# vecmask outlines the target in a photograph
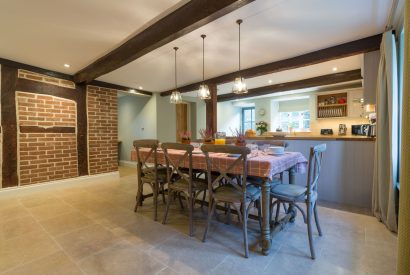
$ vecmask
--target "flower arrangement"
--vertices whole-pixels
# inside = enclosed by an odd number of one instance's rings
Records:
[[[256,130],[259,131],[260,135],[264,135],[262,134],[268,131],[268,126],[267,122],[263,121],[260,121],[256,123]]]
[[[200,135],[203,140],[204,143],[207,144],[212,144],[213,142],[213,131],[210,129],[200,129],[199,132]]]
[[[181,139],[182,143],[189,144],[190,144],[191,140],[191,132],[189,131],[181,131],[179,134],[179,135]]]
[[[246,135],[241,131],[237,129],[235,129],[234,133],[233,131],[233,135],[235,138],[235,145],[240,146],[246,146]]]

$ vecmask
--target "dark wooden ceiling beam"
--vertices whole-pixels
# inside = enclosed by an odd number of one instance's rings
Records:
[[[291,58],[262,65],[242,70],[240,75],[245,78],[251,78],[278,72],[316,64],[337,59],[351,56],[373,51],[379,50],[382,36],[382,34],[378,34],[373,36],[346,43],[320,50]],[[238,72],[234,72],[206,80],[207,83],[213,83],[220,84],[230,82],[232,82],[237,75],[238,77]],[[184,93],[196,90],[202,82],[198,82],[181,87],[178,90],[182,93]],[[161,96],[167,96],[171,94],[172,90],[161,93]]]
[[[0,65],[11,67],[17,69],[21,69],[48,76],[52,77],[66,80],[73,81],[73,76],[68,74],[63,73],[45,69],[38,67],[18,62],[2,58],[0,58]],[[145,95],[152,96],[153,94],[152,92],[139,89],[110,83],[105,82],[101,81],[94,80],[88,84],[93,85],[105,88],[113,89],[123,91],[129,91],[134,90],[139,93]]]
[[[106,74],[119,68],[156,49],[180,37],[249,3],[255,0],[191,0],[182,6],[145,29],[130,39],[120,46],[78,72],[73,76],[76,83],[90,82],[100,76]]]
[[[306,79],[290,82],[284,83],[249,89],[247,94],[240,95],[232,93],[220,95],[217,96],[217,101],[220,102],[238,99],[242,99],[252,97],[259,96],[281,92],[322,86],[352,81],[361,80],[362,78],[360,69],[350,71],[337,73]]]

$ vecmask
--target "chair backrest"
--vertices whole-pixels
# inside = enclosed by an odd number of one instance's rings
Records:
[[[137,157],[137,173],[140,178],[146,177],[147,178],[152,178],[158,181],[157,175],[158,161],[157,156],[157,152],[159,141],[152,139],[144,139],[142,140],[134,140],[133,144],[136,151]],[[143,157],[141,154],[141,149],[149,149],[148,153]],[[152,166],[148,166],[149,163]]]
[[[307,200],[310,201],[311,196],[314,192],[318,191],[317,190],[318,181],[320,173],[323,154],[326,150],[326,144],[320,144],[310,148],[309,164],[308,168],[307,187]]]
[[[223,180],[230,184],[239,191],[243,193],[244,199],[246,198],[247,169],[247,156],[250,152],[250,149],[247,147],[236,146],[230,145],[202,145],[200,149],[204,152],[206,159],[208,184],[209,194],[212,194],[213,186]],[[212,160],[212,156],[210,156],[210,153],[224,153],[230,155],[234,160],[226,167],[220,167],[216,162]],[[211,176],[211,172],[218,172],[219,176],[213,179]],[[225,161],[222,162],[226,163]]]
[[[286,141],[282,140],[247,140],[247,143],[250,143],[255,144],[259,146],[268,145],[276,146],[280,146],[286,148],[287,148],[289,144]]]
[[[193,145],[188,144],[174,143],[164,143],[160,146],[163,150],[165,156],[167,168],[167,182],[170,182],[172,174],[177,173],[181,179],[185,180],[188,184],[189,188],[189,193],[192,194],[192,189],[193,183],[192,178],[193,174],[192,169],[192,153],[194,149]],[[176,154],[170,155],[168,150],[176,150],[180,152],[180,154]],[[184,164],[187,159],[188,161],[188,167]],[[186,173],[186,168],[188,169],[188,176]]]

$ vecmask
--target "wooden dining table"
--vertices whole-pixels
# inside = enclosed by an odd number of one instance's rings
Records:
[[[271,246],[272,237],[283,228],[284,224],[294,219],[296,215],[296,209],[288,209],[286,216],[279,221],[271,231],[270,222],[270,195],[271,183],[274,176],[286,171],[289,173],[289,184],[295,184],[295,173],[305,173],[307,166],[307,159],[299,152],[286,152],[282,155],[271,155],[262,151],[257,150],[250,153],[247,158],[248,166],[248,175],[262,179],[261,183],[262,203],[262,228],[261,237],[262,253],[268,256]],[[213,165],[222,169],[229,167],[234,162],[236,158],[223,153],[210,153]],[[193,169],[206,170],[206,163],[205,156],[199,148],[196,148],[193,153],[192,160]],[[167,150],[171,159],[178,160],[183,152],[176,150]],[[165,157],[162,150],[158,148],[157,160],[159,164],[166,164]],[[141,158],[145,158],[150,150],[140,150]],[[138,157],[134,149],[131,153],[131,160],[136,161]],[[188,167],[188,160],[185,160],[180,167]],[[238,165],[238,172],[241,169]],[[231,171],[234,173],[236,168]]]

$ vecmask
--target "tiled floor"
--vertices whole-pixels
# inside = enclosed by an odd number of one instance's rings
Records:
[[[136,189],[135,169],[121,168],[121,176],[107,176],[60,184],[49,185],[21,190],[0,192],[0,274],[7,274],[205,274],[395,274],[397,238],[373,217],[320,207],[319,210],[324,236],[314,238],[317,254],[316,261],[310,260],[306,229],[300,216],[274,239],[270,256],[262,256],[257,242],[258,224],[251,221],[249,230],[251,251],[250,259],[243,258],[242,233],[237,224],[225,225],[222,213],[219,221],[213,221],[207,243],[201,242],[206,212],[198,207],[195,212],[196,237],[187,237],[187,214],[175,204],[171,210],[167,226],[152,220],[152,201],[147,199],[137,215],[133,211]],[[161,218],[164,208],[161,202],[159,214]]]

